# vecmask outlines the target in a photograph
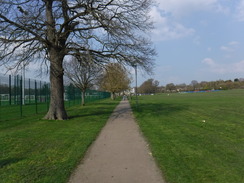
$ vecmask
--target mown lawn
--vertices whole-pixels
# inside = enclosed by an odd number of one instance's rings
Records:
[[[0,101],[0,123],[1,121],[10,120],[14,120],[27,117],[31,115],[35,115],[40,113],[44,113],[48,111],[49,107],[49,102],[45,102],[39,103],[41,102],[36,103],[32,101],[29,104],[29,101],[26,101],[25,105],[20,105],[20,103],[16,104],[9,105],[9,102],[7,101]],[[77,99],[68,101],[65,101],[65,107],[68,108],[73,107],[71,106],[81,105],[81,101],[78,97]],[[100,96],[86,96],[85,104],[86,103],[87,104],[93,102],[97,100],[101,100],[102,99],[98,97]]]
[[[150,96],[139,96],[139,105],[136,109],[135,101],[132,101],[132,105],[134,114],[143,133],[150,144],[153,155],[156,159],[167,181],[171,183],[239,183],[244,182],[244,90],[232,90],[228,91],[223,91],[206,93],[174,94],[165,94]]]
[[[49,121],[40,119],[45,115],[43,114],[35,115],[14,120],[2,121],[0,123],[0,182],[9,183],[27,183],[31,182],[40,183],[65,183],[68,179],[71,173],[82,158],[88,147],[93,142],[115,107],[119,101],[112,101],[109,99],[86,104],[88,105],[83,107],[78,106],[69,108],[68,113],[71,118],[66,121]]]
[[[38,114],[38,113],[42,113],[47,112],[49,107],[47,103],[40,103],[36,105],[34,104],[27,104],[22,106],[18,105],[10,105],[0,106],[0,123],[3,121],[10,120],[14,120],[27,117],[33,115],[31,116]]]

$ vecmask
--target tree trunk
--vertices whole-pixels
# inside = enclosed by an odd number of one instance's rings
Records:
[[[64,105],[64,95],[63,74],[63,67],[62,65],[64,56],[60,52],[60,50],[57,50],[53,48],[49,53],[50,53],[50,92],[50,103],[49,110],[44,119],[57,120],[64,120],[68,119],[67,113],[66,113]]]
[[[82,99],[81,104],[83,107],[85,104],[85,90],[82,90],[82,97],[81,95]]]
[[[55,1],[50,0],[52,1],[45,1],[46,11],[47,33],[47,39],[49,42],[48,47],[48,51],[50,62],[50,103],[49,110],[44,119],[57,120],[64,120],[68,118],[64,105],[64,95],[63,76],[64,72],[63,71],[63,61],[65,54],[63,49],[65,48],[65,42],[60,42],[57,37],[55,29],[55,19],[53,15],[53,2]]]
[[[111,99],[114,100],[115,100],[115,93],[113,92],[111,92]]]

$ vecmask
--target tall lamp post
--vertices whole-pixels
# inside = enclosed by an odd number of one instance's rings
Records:
[[[25,105],[25,65],[23,61],[22,74],[22,105]]]
[[[136,84],[135,88],[136,102],[136,108],[138,105],[138,100],[137,87],[137,65],[135,64],[133,64],[133,66],[135,70],[135,78]]]

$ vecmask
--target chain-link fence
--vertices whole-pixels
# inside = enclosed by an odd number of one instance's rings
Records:
[[[50,91],[50,84],[46,82],[29,79],[23,79],[22,76],[10,76],[12,75],[6,76],[0,74],[0,121],[5,120],[15,119],[20,117],[32,115],[34,114],[47,112],[49,107]],[[74,105],[81,105],[81,93],[79,89],[70,84],[69,86],[65,86],[65,95],[64,93],[65,105],[66,107],[70,107]],[[92,90],[87,90],[85,96],[85,103],[101,99],[110,97],[110,93]]]

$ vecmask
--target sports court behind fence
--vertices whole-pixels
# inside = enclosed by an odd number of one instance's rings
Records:
[[[50,84],[46,82],[30,79],[23,79],[20,75],[14,76],[11,75],[7,76],[0,73],[0,121],[5,120],[15,119],[21,117],[35,114],[39,113],[43,113],[48,111],[50,98]],[[65,86],[65,94],[64,92],[65,106],[70,107],[74,105],[81,105],[81,93],[79,89],[70,84],[69,86]],[[110,97],[110,93],[93,90],[86,90],[85,101],[89,102],[106,98]]]

